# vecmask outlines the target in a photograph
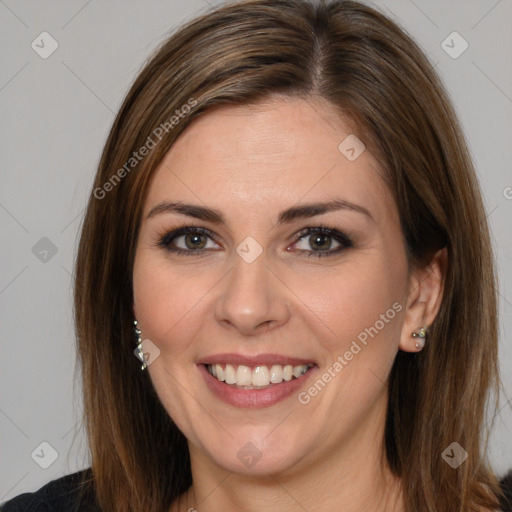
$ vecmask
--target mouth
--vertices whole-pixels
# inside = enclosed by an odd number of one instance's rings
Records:
[[[228,353],[218,353],[207,356],[196,362],[198,368],[205,379],[205,383],[213,396],[232,406],[248,409],[267,408],[285,401],[293,396],[310,381],[319,370],[318,364],[310,360],[281,354],[262,353],[255,355]]]
[[[263,365],[256,365],[252,366],[223,363],[217,364],[204,364],[208,373],[218,381],[223,383],[233,388],[249,390],[261,390],[280,385],[281,383],[299,379],[305,375],[316,365],[312,363],[296,365],[283,365],[279,364]]]

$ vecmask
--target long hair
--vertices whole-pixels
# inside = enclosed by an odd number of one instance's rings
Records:
[[[192,484],[187,441],[162,406],[148,376],[134,355],[132,270],[141,214],[152,173],[177,138],[193,120],[215,106],[255,103],[274,95],[325,99],[340,116],[355,122],[357,133],[384,168],[386,180],[398,207],[410,268],[426,264],[435,251],[446,246],[448,258],[443,299],[424,351],[416,355],[399,352],[389,377],[389,399],[385,430],[385,457],[393,473],[401,478],[407,512],[461,511],[498,507],[499,486],[486,458],[485,415],[489,389],[498,394],[496,280],[488,226],[475,171],[456,115],[433,67],[414,41],[391,20],[368,6],[349,0],[335,0],[315,3],[304,0],[251,0],[222,6],[185,24],[158,48],[133,83],[114,122],[102,154],[84,218],[75,269],[75,321],[84,400],[84,418],[91,454],[92,482],[102,510],[162,512]],[[469,456],[456,471],[443,460],[442,453],[453,442],[459,443]]]

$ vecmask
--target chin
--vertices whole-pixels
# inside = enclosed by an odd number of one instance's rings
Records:
[[[226,431],[218,432],[219,438],[215,441],[211,441],[217,436],[202,436],[205,443],[199,443],[204,454],[225,470],[244,475],[259,476],[264,476],[288,473],[298,470],[301,463],[306,456],[314,451],[305,431],[303,436],[298,429],[287,429],[282,423],[279,427],[282,418],[272,424],[257,428],[247,426],[236,431],[226,424]]]

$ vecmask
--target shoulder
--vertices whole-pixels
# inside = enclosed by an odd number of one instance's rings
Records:
[[[512,470],[510,470],[505,476],[501,478],[500,482],[500,486],[505,496],[500,505],[503,511],[504,512],[512,512]]]
[[[0,505],[0,512],[97,512],[101,512],[97,504],[92,486],[92,470],[89,468],[84,470],[73,473],[51,481],[36,491],[28,493],[23,493]]]

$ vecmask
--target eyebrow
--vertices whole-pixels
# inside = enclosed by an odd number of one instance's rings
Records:
[[[366,216],[371,220],[375,222],[371,214],[367,209],[360,205],[355,204],[342,199],[335,199],[328,202],[309,203],[291,207],[280,212],[278,216],[277,224],[290,223],[298,219],[310,218],[319,215],[338,210],[346,210],[358,212]],[[202,206],[179,202],[170,202],[164,201],[152,208],[146,219],[153,217],[158,214],[165,213],[177,213],[213,223],[219,225],[225,225],[226,221],[222,213],[218,210]]]

